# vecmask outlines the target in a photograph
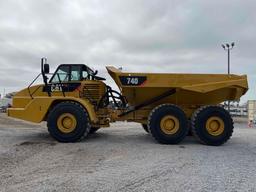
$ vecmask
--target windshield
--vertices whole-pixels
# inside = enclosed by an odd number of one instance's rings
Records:
[[[63,66],[59,67],[59,68],[54,75],[51,81],[53,83],[64,82],[69,80],[69,66]]]

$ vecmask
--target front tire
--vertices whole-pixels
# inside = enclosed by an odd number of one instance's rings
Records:
[[[207,145],[217,146],[221,145],[229,140],[232,135],[234,126],[233,125],[233,121],[228,111],[227,112],[224,108],[217,106],[205,106],[201,108],[200,108],[196,111],[194,113],[191,119],[192,121],[192,131],[193,133],[200,142]]]
[[[186,136],[188,132],[188,121],[186,116],[182,109],[181,110],[178,106],[171,104],[163,104],[158,106],[152,110],[149,116],[148,123],[148,127],[152,135],[159,143],[166,144],[176,144],[182,141]]]
[[[84,137],[87,136],[90,131],[90,123],[87,111],[79,104],[74,102],[63,102],[58,104],[51,110],[51,111],[48,116],[47,122],[48,130],[51,136],[60,142],[75,142],[80,140]]]

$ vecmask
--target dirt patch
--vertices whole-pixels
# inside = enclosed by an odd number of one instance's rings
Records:
[[[53,146],[57,144],[58,143],[50,142],[38,142],[27,141],[23,142],[19,144],[17,144],[17,146],[21,146],[32,145],[43,145],[41,144],[45,145],[49,145]]]

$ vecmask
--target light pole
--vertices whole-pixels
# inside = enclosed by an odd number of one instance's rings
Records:
[[[230,73],[230,50],[232,50],[235,44],[233,41],[231,44],[225,43],[227,44],[222,44],[223,49],[228,52],[228,76]],[[230,101],[228,101],[228,111],[230,111]]]

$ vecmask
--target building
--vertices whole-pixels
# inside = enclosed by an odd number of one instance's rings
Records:
[[[248,114],[248,121],[252,121],[256,120],[256,100],[248,100],[247,104]]]
[[[12,101],[10,98],[4,98],[0,99],[0,112],[5,112],[7,108],[11,105]]]

